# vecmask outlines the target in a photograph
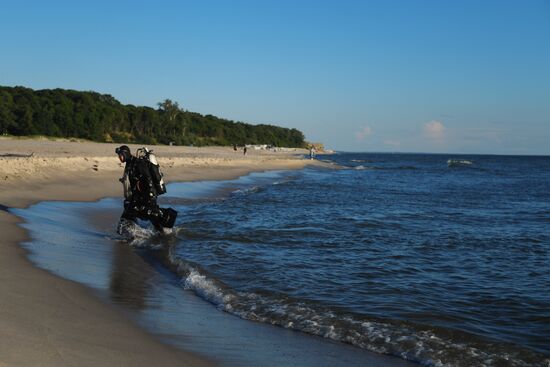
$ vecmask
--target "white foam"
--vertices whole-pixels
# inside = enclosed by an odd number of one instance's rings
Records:
[[[462,159],[450,159],[446,162],[449,167],[454,166],[468,166],[473,165],[473,162],[468,160]]]
[[[132,221],[125,220],[121,220],[118,226],[117,231],[126,242],[130,245],[134,247],[140,247],[144,246],[147,247],[147,242],[152,238],[158,234],[155,230],[149,228],[145,228],[140,226]],[[156,245],[151,247],[157,247]]]
[[[183,279],[185,288],[192,290],[200,297],[214,304],[217,308],[245,319],[267,323],[347,343],[375,352],[395,355],[405,359],[417,362],[425,366],[445,367],[457,365],[456,355],[461,355],[461,361],[468,365],[498,366],[504,358],[509,366],[529,366],[514,352],[505,352],[500,349],[480,349],[459,341],[454,341],[438,336],[436,330],[417,330],[414,326],[399,322],[364,321],[353,315],[338,315],[330,310],[322,311],[301,302],[290,302],[285,298],[265,297],[252,292],[235,292],[203,274],[197,269],[176,258],[179,270],[187,274]]]
[[[233,194],[244,194],[253,193],[257,192],[261,190],[261,187],[257,186],[251,186],[253,187],[244,188],[233,191]]]
[[[185,279],[184,284],[185,288],[193,290],[198,295],[202,298],[214,304],[219,308],[225,309],[227,304],[234,298],[230,295],[224,295],[223,291],[211,280],[194,269],[193,268]]]

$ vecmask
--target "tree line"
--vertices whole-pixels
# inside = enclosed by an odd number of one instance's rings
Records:
[[[168,144],[204,146],[209,145],[225,145],[266,144],[283,147],[305,147],[304,134],[298,130],[263,124],[254,125],[183,110],[177,103],[168,99],[158,104],[158,108],[122,104],[110,95],[93,92],[58,89],[35,90],[24,87],[0,87],[0,134],[8,134],[17,136],[28,135],[42,135],[55,137],[80,138],[101,142],[156,144]]]

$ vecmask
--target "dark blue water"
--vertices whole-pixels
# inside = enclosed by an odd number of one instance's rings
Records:
[[[170,204],[180,212],[174,233],[167,236],[152,235],[152,231],[136,231],[132,246],[147,249],[146,261],[179,279],[178,288],[162,287],[173,303],[184,287],[221,310],[244,319],[275,325],[432,366],[550,366],[550,161],[550,157],[461,156],[396,154],[339,154],[322,157],[343,169],[310,169],[249,175],[236,181],[171,184],[163,205]],[[28,245],[33,261],[63,276],[101,288],[102,281],[123,302],[147,304],[132,287],[123,290],[111,275],[98,276],[103,257],[115,274],[142,274],[142,264],[126,268],[110,262],[111,252],[125,250],[121,260],[130,258],[127,245],[113,244],[115,223],[93,229],[72,221],[81,216],[67,203],[43,203],[27,211],[16,212],[30,222],[28,227],[37,240]],[[98,203],[73,205],[90,217],[110,212],[112,223],[120,211],[118,200],[105,200]],[[65,224],[71,232],[59,230]]]
[[[322,336],[374,351],[396,355],[428,365],[549,365],[550,350],[550,157],[461,156],[469,163],[448,166],[449,155],[339,154],[324,158],[348,168],[340,170],[305,170],[235,191],[227,199],[188,206],[179,223],[184,228],[177,234],[178,242],[170,251],[171,262],[179,265],[185,286],[224,310],[242,317]]]

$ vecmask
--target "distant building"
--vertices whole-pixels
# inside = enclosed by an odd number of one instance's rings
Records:
[[[260,150],[266,150],[268,149],[268,145],[267,144],[257,145],[253,145],[249,144],[251,145],[245,145],[245,147],[249,149]]]

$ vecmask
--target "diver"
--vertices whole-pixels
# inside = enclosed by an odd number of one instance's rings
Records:
[[[132,155],[129,146],[123,145],[115,149],[120,161],[125,164],[124,173],[120,180],[124,187],[124,210],[121,216],[117,231],[121,235],[123,230],[130,222],[137,223],[137,219],[146,220],[150,221],[157,231],[164,233],[164,228],[173,228],[178,212],[171,208],[160,208],[157,203],[157,197],[167,192],[158,163],[153,153],[146,148],[137,149],[136,156]]]

